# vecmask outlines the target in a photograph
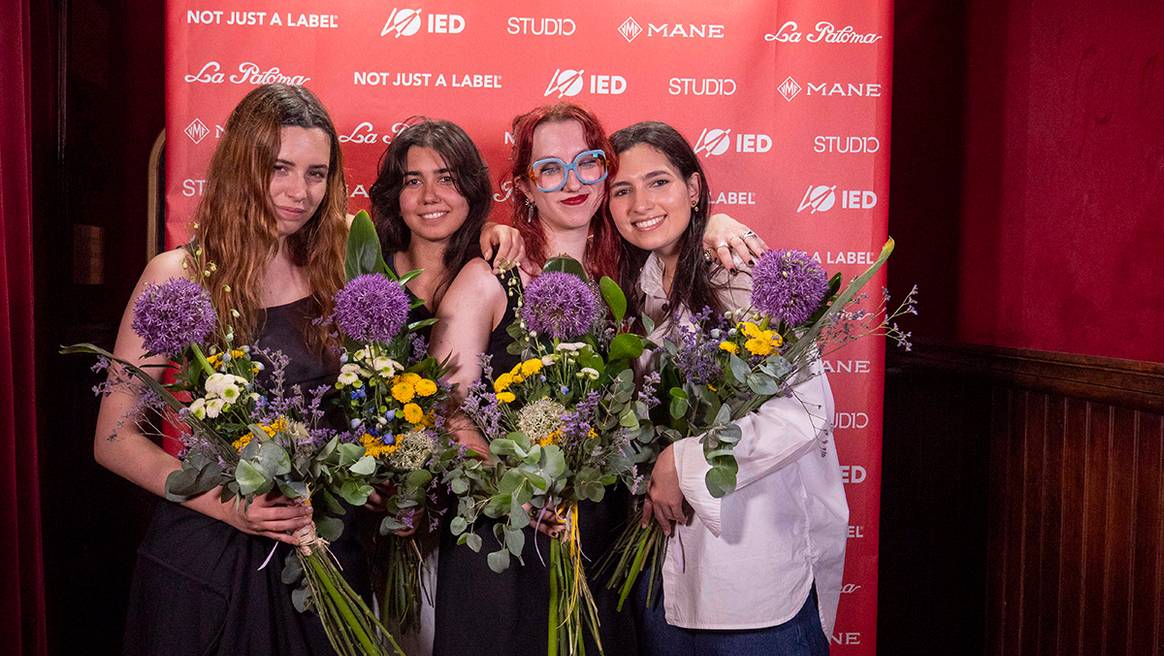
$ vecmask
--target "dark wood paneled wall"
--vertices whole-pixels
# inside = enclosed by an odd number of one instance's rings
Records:
[[[882,534],[881,651],[888,654],[939,653],[1010,655],[1164,655],[1164,365],[1080,356],[994,348],[924,345],[915,353],[894,358],[887,381]],[[919,462],[946,472],[937,486],[933,475],[908,466]],[[944,510],[958,518],[952,523],[939,517]]]

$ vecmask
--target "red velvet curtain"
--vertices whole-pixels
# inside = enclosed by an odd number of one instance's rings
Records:
[[[35,403],[31,178],[31,104],[30,17],[28,0],[0,3],[0,590],[0,633],[4,653],[41,655],[46,653],[46,642]]]

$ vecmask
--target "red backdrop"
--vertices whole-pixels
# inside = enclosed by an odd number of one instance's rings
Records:
[[[366,208],[378,158],[406,118],[419,114],[456,121],[474,138],[498,180],[509,152],[508,124],[514,115],[540,104],[566,99],[595,110],[611,130],[645,119],[666,120],[685,134],[705,161],[716,207],[755,227],[771,245],[804,249],[819,256],[826,269],[852,276],[871,260],[885,239],[888,174],[892,3],[888,0],[815,0],[714,3],[637,2],[632,6],[613,0],[591,0],[582,11],[566,3],[553,8],[499,10],[494,3],[417,2],[395,7],[349,0],[330,3],[260,0],[237,3],[170,0],[167,12],[167,243],[174,246],[185,238],[190,216],[201,195],[205,168],[230,109],[253,85],[277,81],[306,84],[328,105],[344,145],[351,210]],[[883,344],[872,339],[840,352],[828,362],[838,407],[836,440],[846,475],[851,521],[845,590],[832,640],[836,654],[874,654],[875,648]],[[497,184],[495,218],[508,221],[508,185]]]

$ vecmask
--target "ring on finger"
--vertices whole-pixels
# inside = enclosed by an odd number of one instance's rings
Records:
[[[754,230],[749,229],[739,235],[741,239],[746,239],[752,237],[756,237],[757,235]]]
[[[715,248],[718,250],[718,249],[722,248],[726,248],[729,244],[725,241],[717,244]]]
[[[703,252],[703,256],[705,261],[707,262],[711,262],[713,257],[712,252],[713,251],[705,249]]]

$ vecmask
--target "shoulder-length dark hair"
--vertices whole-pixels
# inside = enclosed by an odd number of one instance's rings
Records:
[[[617,156],[637,145],[646,145],[660,152],[681,175],[685,183],[693,174],[698,174],[699,192],[688,226],[680,238],[678,260],[668,301],[670,307],[676,310],[683,306],[694,313],[707,307],[720,314],[724,309],[716,294],[711,282],[710,273],[704,261],[702,241],[710,203],[710,194],[707,178],[698,158],[687,141],[676,129],[662,122],[640,122],[615,132],[610,139]],[[622,253],[620,267],[620,280],[624,289],[637,291],[637,283],[649,253],[622,239]],[[640,310],[639,293],[633,292],[627,295],[635,314]],[[609,202],[605,205],[609,213]]]
[[[419,118],[395,137],[382,157],[377,178],[369,191],[373,218],[384,251],[393,252],[408,249],[412,233],[401,216],[399,200],[407,168],[407,154],[412,147],[430,148],[439,154],[451,172],[456,189],[466,199],[469,209],[467,218],[450,238],[443,256],[445,272],[435,288],[434,296],[439,298],[463,266],[472,259],[480,256],[479,237],[492,203],[492,189],[487,167],[475,144],[461,127],[449,121]]]
[[[596,116],[582,107],[567,102],[538,107],[515,118],[512,125],[513,145],[511,159],[513,164],[508,176],[513,186],[514,226],[523,237],[527,257],[540,267],[547,260],[546,241],[536,207],[517,184],[519,180],[528,180],[527,174],[532,161],[533,133],[541,124],[575,121],[581,125],[588,147],[603,150],[607,155],[608,176],[613,177],[617,171],[617,161],[605,132]],[[605,275],[613,277],[618,273],[619,236],[607,213],[600,208],[590,221],[590,232],[583,264],[590,275],[596,278]]]

